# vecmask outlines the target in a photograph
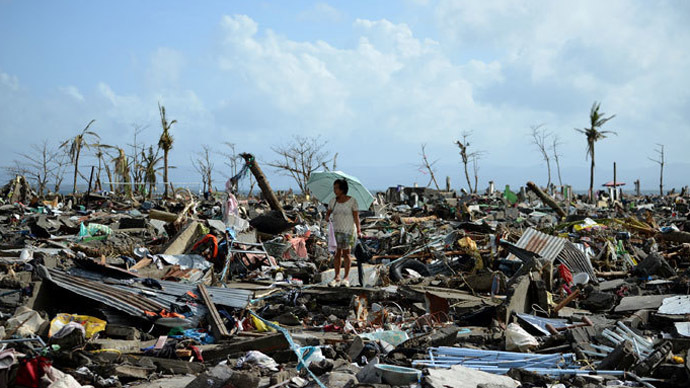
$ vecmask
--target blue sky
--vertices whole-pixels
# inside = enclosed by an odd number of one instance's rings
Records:
[[[170,119],[177,119],[172,164],[179,166],[171,175],[178,182],[200,181],[190,166],[190,156],[204,143],[221,152],[223,142],[235,142],[237,150],[255,153],[263,163],[276,158],[269,148],[288,141],[292,135],[319,136],[328,141],[328,151],[339,153],[338,168],[360,177],[369,187],[380,188],[397,184],[426,184],[429,178],[418,169],[420,145],[426,142],[428,155],[435,160],[440,181],[449,175],[455,188],[464,184],[455,142],[463,131],[472,131],[471,147],[486,152],[480,162],[480,188],[493,178],[499,185],[519,186],[529,179],[545,185],[547,169],[527,136],[531,125],[542,124],[562,140],[562,177],[577,188],[585,188],[589,180],[584,137],[572,129],[586,126],[591,103],[601,101],[603,111],[617,116],[605,126],[619,134],[597,143],[596,184],[611,180],[611,166],[616,160],[621,179],[629,183],[640,178],[645,189],[658,186],[658,167],[650,161],[655,143],[666,145],[668,187],[690,184],[690,97],[688,5],[682,1],[584,1],[575,3],[542,1],[295,1],[251,2],[229,1],[121,1],[117,2],[0,0],[0,166],[9,165],[27,145],[49,139],[53,145],[72,136],[92,119],[105,144],[131,144],[134,124],[146,127],[142,140],[154,145],[160,132],[156,102],[166,105]],[[269,167],[264,168],[275,187],[285,188],[292,183]],[[222,188],[222,157],[216,157],[216,184]]]

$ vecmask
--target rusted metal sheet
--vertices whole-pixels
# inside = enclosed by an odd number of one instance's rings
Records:
[[[529,227],[523,234],[515,245],[519,247],[538,254],[544,259],[550,261],[555,260],[562,250],[567,240],[562,238],[547,235]],[[517,260],[519,259],[512,254],[509,254],[508,259]]]
[[[556,260],[564,264],[574,273],[584,272],[589,274],[592,282],[597,283],[596,275],[589,259],[576,246],[566,239],[560,237],[547,235],[529,227],[523,234],[515,245],[520,248],[536,253],[543,259],[552,262]],[[519,260],[512,252],[507,258],[514,260]]]

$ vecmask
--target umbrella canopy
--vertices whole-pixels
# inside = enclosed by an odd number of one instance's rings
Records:
[[[623,182],[618,181],[614,183],[614,181],[610,181],[606,183],[601,186],[607,187],[611,187],[622,186],[626,184]]]
[[[355,199],[359,206],[359,210],[368,210],[374,200],[373,196],[357,178],[339,171],[319,171],[311,174],[309,181],[307,183],[307,189],[320,201],[324,203],[329,203],[335,196],[333,189],[334,180],[343,179],[347,181],[349,189],[347,194]]]

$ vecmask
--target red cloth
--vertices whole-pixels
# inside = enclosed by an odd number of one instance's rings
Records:
[[[38,388],[40,383],[40,378],[51,365],[52,361],[44,356],[39,356],[34,358],[21,360],[19,368],[17,372],[16,380],[15,384],[33,388]]]
[[[572,284],[573,278],[572,274],[568,267],[563,264],[560,264],[558,269],[560,277],[565,281],[566,285],[568,285]]]

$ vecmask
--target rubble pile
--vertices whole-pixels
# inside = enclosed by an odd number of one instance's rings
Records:
[[[20,178],[5,186],[0,211],[0,387],[273,387],[592,387],[603,386],[686,387],[690,385],[690,233],[686,196],[602,198],[594,205],[566,190],[551,193],[530,182],[516,194],[510,190],[471,195],[400,186],[378,194],[369,211],[360,212],[363,236],[356,245],[349,287],[327,287],[334,276],[324,205],[304,197],[266,193],[260,198],[220,194],[199,197],[180,191],[171,198],[147,200],[104,193],[38,199]]]

